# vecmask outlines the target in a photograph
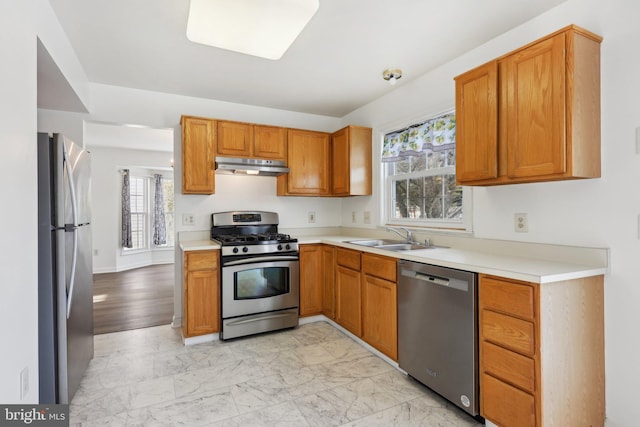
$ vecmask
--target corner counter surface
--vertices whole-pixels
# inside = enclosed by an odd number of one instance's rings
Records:
[[[345,242],[357,239],[351,236],[304,236],[298,238],[300,244],[324,243],[346,248],[390,257],[496,276],[535,283],[549,283],[601,275],[607,272],[606,262],[592,262],[584,264],[572,262],[549,260],[531,257],[525,255],[517,256],[463,249],[438,247],[420,250],[404,251],[390,251],[357,245]]]
[[[420,250],[406,251],[391,251],[363,246],[346,242],[364,238],[344,235],[314,235],[312,236],[298,236],[299,244],[329,244],[340,247],[401,259],[457,269],[535,283],[550,283],[601,275],[607,272],[606,255],[600,257],[601,261],[597,261],[590,257],[581,258],[578,253],[582,250],[594,250],[594,248],[575,248],[569,247],[565,250],[576,252],[571,260],[561,260],[561,258],[545,259],[537,254],[530,254],[524,251],[518,256],[502,253],[497,253],[487,250],[447,247],[438,247]],[[197,240],[180,240],[180,247],[182,251],[191,251],[220,249],[220,245],[209,240],[201,239]],[[595,249],[606,253],[608,249]],[[579,263],[574,261],[580,259]]]

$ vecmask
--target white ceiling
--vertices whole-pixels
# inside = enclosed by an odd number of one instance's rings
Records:
[[[189,0],[49,0],[91,82],[247,104],[301,112],[341,117],[442,64],[521,24],[565,0],[321,0],[318,12],[282,58],[278,62],[188,42],[185,34]],[[405,74],[395,87],[382,80],[382,70],[400,66]]]

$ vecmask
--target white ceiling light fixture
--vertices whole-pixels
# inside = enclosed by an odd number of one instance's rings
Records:
[[[191,0],[187,28],[187,37],[190,41],[269,59],[276,60],[281,58],[318,10],[320,0]]]
[[[398,79],[402,78],[402,70],[398,68],[394,68],[396,69],[388,69],[384,71],[383,72],[383,76],[384,80],[388,81],[391,85],[395,85]]]

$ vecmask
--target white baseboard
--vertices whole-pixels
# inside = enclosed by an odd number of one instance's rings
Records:
[[[209,342],[218,341],[219,339],[219,334],[217,333],[213,333],[215,334],[210,334],[192,337],[184,338],[183,336],[183,342],[185,346],[187,346],[205,343]]]
[[[160,265],[175,264],[174,260],[168,260],[166,261],[149,263],[147,262],[142,263],[128,264],[123,266],[113,267],[109,267],[93,268],[93,274],[110,273],[127,271],[133,269],[145,267],[153,265]]]

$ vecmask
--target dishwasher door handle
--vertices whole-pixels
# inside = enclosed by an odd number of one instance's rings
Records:
[[[401,269],[401,275],[405,276],[425,282],[453,289],[464,291],[469,291],[469,282],[453,278],[444,278],[429,274],[407,269]]]
[[[448,279],[442,278],[435,276],[419,272],[415,272],[415,278],[421,280],[431,283],[443,286],[449,286],[450,280]]]

